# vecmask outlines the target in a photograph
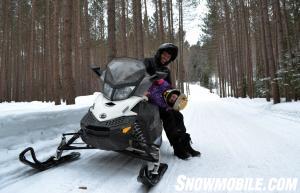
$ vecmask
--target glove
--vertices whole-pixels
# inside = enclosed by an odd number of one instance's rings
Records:
[[[163,79],[158,79],[160,80],[156,80],[155,83],[157,85],[162,85],[163,84],[165,80]]]

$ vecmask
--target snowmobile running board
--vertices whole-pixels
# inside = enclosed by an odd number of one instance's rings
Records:
[[[136,153],[131,152],[133,151],[125,150],[116,150],[116,152],[122,153],[126,155],[128,155],[132,157],[148,161],[152,162],[156,162],[159,160],[155,158],[152,154],[148,153],[145,151],[136,151]]]

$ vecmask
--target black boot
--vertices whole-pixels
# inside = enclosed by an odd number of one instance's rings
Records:
[[[174,155],[181,159],[185,160],[190,157],[191,157],[191,154],[186,150],[184,142],[185,140],[183,136],[179,136],[175,138],[177,139],[172,144],[174,151]]]
[[[201,155],[201,153],[200,152],[196,150],[191,147],[191,139],[189,134],[187,133],[186,132],[185,137],[184,144],[186,151],[190,153],[192,157],[198,157],[196,156],[200,157]]]
[[[189,158],[190,156],[191,158],[191,154],[187,152],[183,145],[184,144],[178,144],[180,145],[175,145],[173,146],[174,150],[174,155],[181,159],[185,160]]]

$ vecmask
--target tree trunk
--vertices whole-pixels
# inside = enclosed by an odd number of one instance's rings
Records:
[[[266,1],[262,1],[263,17],[264,21],[265,35],[266,44],[267,52],[267,56],[270,66],[269,64],[271,79],[271,85],[272,89],[273,103],[275,104],[280,103],[279,89],[277,81],[276,70],[276,69],[273,52],[272,38],[271,34],[270,27],[268,12],[268,6]]]
[[[0,73],[2,81],[1,79],[0,83],[0,102],[7,101],[8,101],[8,90],[6,89],[7,81],[8,78],[6,72],[5,72],[7,68],[7,60],[8,52],[7,48],[8,40],[8,31],[9,33],[8,24],[8,19],[9,3],[11,1],[7,0],[4,0],[2,10],[3,8],[3,20],[2,18],[3,24],[3,32],[1,50],[1,54]]]
[[[150,51],[149,46],[150,42],[149,38],[150,39],[149,23],[148,16],[147,6],[147,2],[148,1],[144,0],[144,10],[145,8],[144,15],[144,32],[145,30],[144,39],[145,48],[144,46],[145,52],[145,54],[147,55],[151,54],[149,53]]]
[[[159,33],[160,41],[162,44],[165,40],[164,36],[164,32],[163,17],[162,4],[162,0],[158,0],[159,14]],[[182,2],[181,3],[182,5]]]
[[[64,76],[64,90],[66,98],[66,104],[75,104],[75,91],[74,87],[75,83],[72,74],[73,76],[72,69],[72,37],[71,33],[72,25],[72,0],[64,0],[64,9],[65,13],[64,18],[64,64],[63,68]]]
[[[120,34],[121,32],[122,41],[121,43],[122,47],[122,51],[121,56],[127,56],[127,38],[126,21],[125,4],[125,0],[121,0],[121,30]]]
[[[137,45],[138,53],[138,57],[139,59],[143,59],[144,57],[144,52],[143,31],[142,17],[141,4],[141,0],[136,0],[137,4],[137,16],[136,14],[137,18],[137,40],[138,44]]]
[[[16,45],[15,49],[16,53],[14,54],[16,59],[15,66],[15,87],[14,96],[15,96],[14,100],[17,102],[21,101],[21,91],[20,93],[21,88],[22,74],[24,73],[21,73],[22,63],[22,58],[21,54],[23,50],[22,49],[22,41],[21,34],[22,24],[21,20],[22,14],[22,7],[20,2],[18,2],[17,5],[17,18],[18,16],[16,23],[16,36],[15,34],[16,41]]]
[[[54,34],[53,39],[53,67],[52,65],[53,71],[53,77],[52,77],[54,85],[54,97],[55,105],[59,105],[61,103],[60,98],[62,91],[62,84],[60,78],[60,70],[59,51],[60,51],[59,44],[59,29],[60,9],[59,11],[60,4],[60,0],[54,0],[54,9],[53,14],[54,18],[53,19],[53,30]]]
[[[26,99],[30,101],[31,100],[33,99],[33,82],[35,77],[34,76],[35,55],[35,48],[34,50],[36,34],[35,33],[35,14],[36,0],[32,0],[31,20],[31,24],[30,39],[30,44],[28,56],[27,70],[27,74],[26,78],[27,78],[25,81],[27,85],[26,88]]]
[[[183,11],[182,0],[179,0],[179,7],[178,5],[179,11],[179,69],[178,67],[179,73],[179,90],[180,88],[181,92],[184,92],[184,85],[183,80],[184,82],[184,77],[185,71],[183,63],[183,50],[184,46],[183,31]]]
[[[229,7],[227,1],[228,0],[224,0],[225,19],[225,21],[226,25],[224,26],[226,30],[226,33],[225,33],[228,44],[227,50],[228,62],[227,64],[230,72],[230,76],[231,88],[233,90],[234,96],[237,96],[236,76],[236,69],[233,57],[234,56],[233,49],[232,31],[230,15]]]
[[[133,56],[134,58],[138,58],[139,51],[138,50],[138,36],[137,38],[138,34],[137,32],[138,30],[138,22],[137,11],[138,13],[137,8],[138,10],[137,5],[137,0],[132,0],[132,8],[133,14],[132,18],[133,22],[133,46],[132,44],[133,50]]]
[[[171,4],[172,0],[168,0],[166,1],[167,7],[167,11],[166,9],[167,13],[168,27],[168,40],[169,42],[173,42],[173,31],[171,21],[172,23],[171,16],[172,18],[171,13],[171,8],[172,10]]]
[[[89,1],[83,1],[84,11],[84,19],[83,17],[84,22],[82,23],[84,23],[83,27],[84,27],[83,31],[84,41],[84,54],[82,63],[83,67],[82,69],[83,71],[83,76],[85,76],[85,82],[86,90],[85,94],[90,94],[91,92],[92,81],[92,77],[93,77],[89,68],[90,63],[91,65],[91,60],[90,53],[91,55],[90,48],[90,24],[88,10],[88,5]]]
[[[284,95],[286,99],[286,102],[290,102],[291,101],[290,92],[290,82],[288,81],[287,74],[287,66],[285,62],[283,62],[283,60],[284,52],[287,48],[284,43],[283,38],[284,40],[283,29],[283,25],[281,11],[280,6],[280,2],[279,0],[275,0],[274,4],[276,15],[277,16],[276,19],[278,39],[278,53],[277,58],[278,64],[277,66],[283,67],[283,71],[284,87]]]
[[[156,33],[157,36],[160,42],[160,32],[159,27],[160,29],[159,24],[159,16],[158,12],[159,14],[158,4],[158,0],[155,0],[153,1],[155,5],[155,11],[154,15],[155,19]]]
[[[242,9],[243,20],[244,44],[245,56],[245,61],[247,72],[247,82],[248,94],[249,98],[253,98],[253,75],[251,54],[250,41],[249,23],[249,19],[247,19],[248,11],[248,10],[245,6],[243,0],[240,0],[240,2]]]
[[[75,17],[75,26],[74,24],[75,30],[75,38],[74,36],[75,42],[74,49],[74,53],[75,61],[74,59],[75,67],[75,73],[76,91],[76,96],[81,95],[83,95],[82,89],[83,85],[82,78],[82,69],[81,71],[82,65],[83,67],[81,60],[82,58],[81,51],[81,9],[80,0],[73,0],[73,6]]]
[[[108,6],[107,10],[108,20],[108,61],[111,61],[116,55],[116,37],[115,33],[116,29],[115,24],[115,0],[109,0],[107,6]]]
[[[45,51],[46,57],[45,63],[46,62],[46,84],[46,97],[47,101],[51,100],[53,98],[52,87],[52,80],[53,74],[52,67],[53,65],[51,55],[52,55],[51,44],[50,35],[51,37],[50,30],[51,27],[50,22],[50,0],[47,0],[46,3],[46,23],[45,27],[46,45]]]

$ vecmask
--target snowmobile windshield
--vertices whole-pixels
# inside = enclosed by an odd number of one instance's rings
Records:
[[[132,95],[136,88],[145,76],[146,72],[145,66],[142,61],[130,58],[116,58],[111,61],[108,65],[105,73],[104,80],[103,94],[110,100],[123,100],[127,98]]]

